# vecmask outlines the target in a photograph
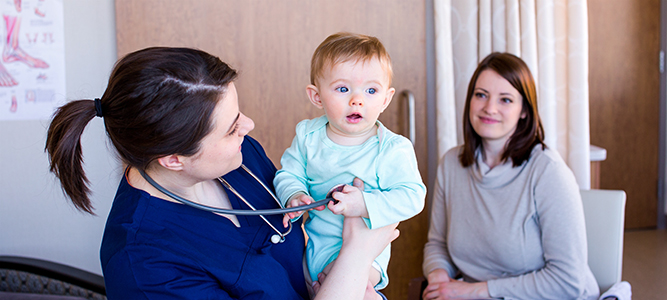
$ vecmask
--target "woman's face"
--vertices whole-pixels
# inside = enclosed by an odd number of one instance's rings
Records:
[[[238,168],[242,163],[241,145],[247,133],[254,128],[254,122],[239,111],[237,92],[234,83],[230,83],[221,100],[219,100],[212,115],[212,121],[213,129],[201,142],[201,150],[194,156],[183,158],[188,161],[185,165],[191,175],[197,177],[201,180],[206,180],[216,178]]]
[[[520,93],[504,78],[492,70],[488,69],[481,72],[477,80],[470,103],[470,111],[469,116],[471,124],[476,133],[482,138],[483,142],[496,141],[502,142],[504,145],[516,129],[519,119],[526,118],[526,113],[522,112],[523,106],[523,100]]]

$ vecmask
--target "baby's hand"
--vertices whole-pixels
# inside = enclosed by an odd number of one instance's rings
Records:
[[[335,205],[333,201],[328,203],[328,207],[334,214],[341,215],[341,214],[346,217],[363,217],[368,218],[368,214],[362,191],[363,191],[363,181],[355,177],[353,184],[355,186],[345,185],[342,192],[335,192],[331,195],[334,199],[340,201]]]
[[[313,202],[313,198],[301,192],[293,195],[288,202],[287,207],[295,207],[303,205],[307,205]],[[298,217],[302,215],[304,211],[299,211],[295,212],[291,212],[284,215],[283,222],[284,227],[287,228],[291,219]]]

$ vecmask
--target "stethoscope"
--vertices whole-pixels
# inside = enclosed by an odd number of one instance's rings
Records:
[[[257,210],[237,191],[222,177],[217,178],[223,185],[245,203],[252,210],[244,210],[224,209],[205,205],[193,202],[177,195],[167,190],[156,182],[141,169],[138,170],[145,180],[155,188],[164,194],[181,203],[199,209],[206,211],[223,214],[240,215],[258,215],[276,232],[270,239],[273,244],[281,243],[285,241],[285,237],[291,232],[292,228],[291,222],[289,222],[288,230],[284,233],[280,231],[263,216],[266,215],[283,214],[291,212],[303,211],[320,206],[325,205],[330,201],[338,202],[331,197],[331,192],[325,199],[317,201],[307,205],[285,208],[277,198],[275,194],[249,169],[241,163],[241,167],[257,181],[261,184],[263,188],[267,191],[276,202],[280,208],[276,209],[267,209]]]

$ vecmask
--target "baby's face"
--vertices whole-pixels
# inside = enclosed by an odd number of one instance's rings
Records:
[[[322,77],[317,80],[317,89],[320,105],[314,102],[316,106],[323,108],[329,120],[329,132],[343,138],[352,138],[371,135],[370,132],[376,130],[375,123],[379,116],[389,104],[394,94],[395,90],[389,86],[389,76],[378,59],[374,58],[367,61],[357,61],[353,60],[336,64],[331,68],[322,73]]]

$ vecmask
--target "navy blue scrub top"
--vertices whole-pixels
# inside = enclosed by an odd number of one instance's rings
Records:
[[[241,227],[237,228],[231,221],[224,217],[187,206],[152,197],[146,192],[133,188],[123,176],[107,221],[100,252],[108,299],[308,299],[302,267],[302,258],[305,243],[300,223],[294,223],[293,232],[287,236],[284,243],[275,245],[270,242],[270,237],[275,233],[259,216],[238,216]],[[223,177],[257,209],[276,208],[278,203],[248,174],[240,168],[227,174]],[[268,158],[260,144],[249,136],[242,145],[243,163],[271,189],[276,168]],[[228,195],[234,209],[250,209],[228,190]],[[266,216],[277,229],[282,230],[282,215]]]

